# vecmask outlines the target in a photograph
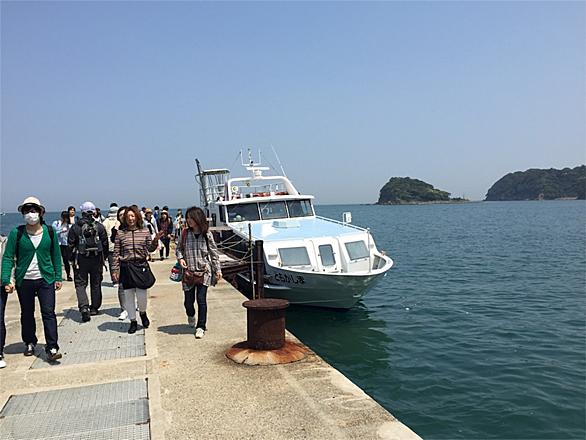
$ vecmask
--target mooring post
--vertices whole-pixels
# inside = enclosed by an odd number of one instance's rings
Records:
[[[254,263],[253,265],[255,285],[253,290],[255,295],[254,294],[253,298],[260,299],[264,298],[264,279],[263,240],[256,240],[254,248]]]

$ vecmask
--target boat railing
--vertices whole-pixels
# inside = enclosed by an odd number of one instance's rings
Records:
[[[337,224],[350,227],[361,231],[368,232],[369,232],[369,230],[365,228],[360,227],[353,224],[344,222],[329,218],[316,215],[315,218],[317,218],[321,220],[328,221]]]

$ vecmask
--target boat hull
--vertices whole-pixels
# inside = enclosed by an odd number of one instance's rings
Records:
[[[382,277],[386,276],[386,271],[378,273],[360,275],[307,273],[273,268],[272,266],[265,265],[266,272],[264,290],[265,297],[272,298],[286,299],[292,304],[319,307],[342,309],[351,309]],[[250,284],[248,276],[242,275],[243,280]]]

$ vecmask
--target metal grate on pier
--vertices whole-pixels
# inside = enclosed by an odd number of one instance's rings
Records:
[[[130,335],[127,332],[129,325],[128,321],[118,321],[117,318],[120,308],[101,309],[100,315],[92,316],[90,321],[86,323],[81,323],[81,314],[76,310],[68,310],[58,329],[60,350],[64,356],[59,361],[59,365],[68,365],[142,356],[146,354],[145,345],[144,330],[140,325],[137,333]],[[38,346],[35,354],[39,357],[32,365],[32,369],[48,368],[53,365],[46,362],[45,352]]]
[[[150,423],[147,384],[146,379],[135,380],[12,396],[0,413],[0,440],[31,440],[40,439],[83,440],[120,440],[125,439],[150,440]]]

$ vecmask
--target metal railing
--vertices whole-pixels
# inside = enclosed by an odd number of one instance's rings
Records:
[[[317,219],[328,221],[337,224],[350,227],[364,232],[368,232],[368,229],[360,227],[350,223],[346,223],[338,220],[328,218],[316,215],[315,218],[319,218]]]

